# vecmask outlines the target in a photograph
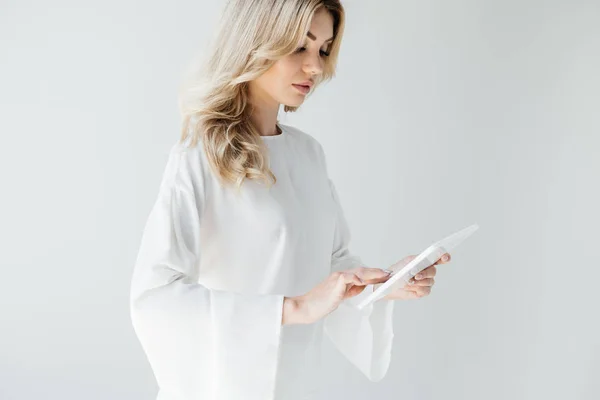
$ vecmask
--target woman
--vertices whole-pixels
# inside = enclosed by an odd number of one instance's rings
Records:
[[[227,3],[214,45],[197,85],[188,92],[195,95],[184,106],[183,136],[171,150],[157,198],[147,221],[134,271],[131,290],[131,313],[133,325],[159,385],[159,400],[307,399],[323,386],[319,348],[324,333],[347,358],[372,381],[380,380],[387,371],[391,354],[393,300],[421,297],[430,293],[436,266],[423,270],[421,278],[361,311],[352,306],[376,287],[388,279],[389,271],[364,267],[360,259],[348,251],[350,235],[335,187],[328,176],[324,150],[311,135],[276,121],[281,103],[286,111],[296,111],[311,90],[333,76],[344,27],[344,10],[337,0],[238,0]],[[415,256],[409,256],[392,266],[399,269]]]

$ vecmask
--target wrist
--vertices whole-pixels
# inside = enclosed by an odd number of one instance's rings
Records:
[[[299,296],[297,297],[285,297],[283,305],[283,312],[282,325],[286,325],[301,324],[306,323],[303,317],[303,299]]]

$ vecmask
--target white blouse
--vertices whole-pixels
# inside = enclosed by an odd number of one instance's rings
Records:
[[[157,400],[286,400],[307,399],[326,383],[320,357],[321,342],[324,332],[343,355],[372,381],[378,381],[386,374],[391,357],[393,301],[381,300],[360,311],[353,306],[372,291],[371,285],[359,295],[342,303],[337,309],[314,324],[281,326],[283,298],[305,294],[334,271],[348,269],[364,265],[359,257],[348,252],[350,234],[335,187],[328,175],[323,148],[315,138],[291,126],[279,124],[283,131],[280,135],[262,137],[269,151],[269,164],[278,181],[270,189],[262,182],[245,180],[239,193],[232,187],[222,186],[210,169],[201,141],[193,149],[178,143],[172,147],[156,199],[146,223],[132,277],[130,310],[133,326],[154,373],[159,389]]]

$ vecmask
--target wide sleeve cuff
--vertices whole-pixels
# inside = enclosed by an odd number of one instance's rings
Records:
[[[361,294],[345,301],[334,311],[325,318],[324,324],[326,333],[336,348],[357,368],[370,380],[375,382],[381,380],[386,374],[390,364],[393,342],[393,317],[394,301],[381,299],[360,310],[356,307],[372,290],[372,286],[368,286]]]
[[[162,392],[176,394],[182,398],[215,398],[227,400],[248,399],[272,399],[274,395],[276,374],[280,346],[283,299],[283,295],[249,295],[208,289],[200,285],[177,280],[151,290],[131,302],[131,314],[134,328],[154,372],[158,384]]]

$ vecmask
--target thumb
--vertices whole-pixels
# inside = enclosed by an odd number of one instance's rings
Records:
[[[340,276],[340,278],[338,282],[340,281],[346,284],[361,285],[365,285],[364,281],[360,275],[350,272],[343,272]]]
[[[365,284],[369,284],[382,283],[387,281],[391,275],[387,270],[376,268],[362,268],[359,275]]]
[[[341,300],[348,298],[353,297],[361,293],[365,289],[366,285],[363,281],[359,276],[360,275],[350,272],[343,272],[338,279],[336,287]]]
[[[338,277],[335,287],[338,294],[345,294],[348,289],[348,285],[361,286],[365,285],[358,275],[351,272],[342,272]]]

